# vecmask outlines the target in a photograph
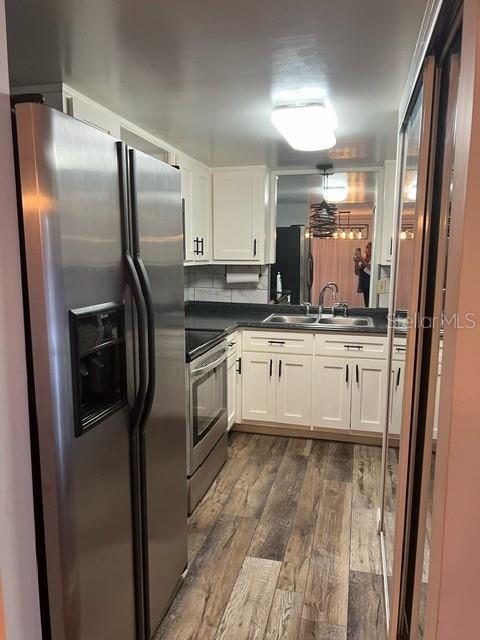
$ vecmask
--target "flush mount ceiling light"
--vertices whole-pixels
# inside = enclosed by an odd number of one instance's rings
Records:
[[[332,148],[336,143],[334,128],[336,124],[332,111],[320,104],[276,108],[272,113],[271,120],[273,124],[294,150],[302,151],[318,151]]]

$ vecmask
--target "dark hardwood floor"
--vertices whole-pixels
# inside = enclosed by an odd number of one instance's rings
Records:
[[[155,637],[160,640],[385,640],[385,625],[380,550],[376,528],[381,448],[323,441],[233,433],[230,438],[229,458],[213,485],[190,519],[189,526],[190,571]]]

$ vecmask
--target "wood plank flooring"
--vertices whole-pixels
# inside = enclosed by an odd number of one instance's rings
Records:
[[[154,638],[159,640],[385,640],[385,625],[379,542],[376,532],[376,514],[380,456],[380,448],[316,440],[234,433],[230,437],[228,461],[189,521],[189,573]]]

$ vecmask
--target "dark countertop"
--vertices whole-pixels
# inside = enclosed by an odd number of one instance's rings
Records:
[[[331,333],[352,334],[362,334],[387,335],[387,309],[359,308],[353,308],[348,311],[349,316],[368,316],[373,318],[374,327],[329,327],[307,324],[296,324],[280,325],[276,323],[266,323],[262,321],[272,314],[300,314],[305,315],[305,307],[290,305],[281,305],[233,303],[199,302],[190,302],[185,304],[186,324],[186,330],[198,330],[218,332],[216,338],[209,341],[187,354],[187,361],[197,357],[206,351],[217,342],[238,328],[253,328]],[[316,307],[311,307],[310,313],[316,313]],[[406,335],[400,331],[398,335]]]

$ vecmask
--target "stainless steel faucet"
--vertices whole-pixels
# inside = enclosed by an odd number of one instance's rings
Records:
[[[335,303],[332,308],[333,315],[336,315],[336,311],[341,312],[344,317],[348,317],[348,305],[345,301],[343,302]]]
[[[306,309],[306,315],[309,315],[310,311],[311,303],[308,301],[303,301],[302,303],[301,301],[301,306],[305,307]]]
[[[333,301],[335,304],[337,294],[339,293],[339,289],[337,284],[333,282],[328,282],[321,290],[319,296],[317,322],[321,319],[323,313],[324,301],[326,290],[331,290],[333,297]]]

